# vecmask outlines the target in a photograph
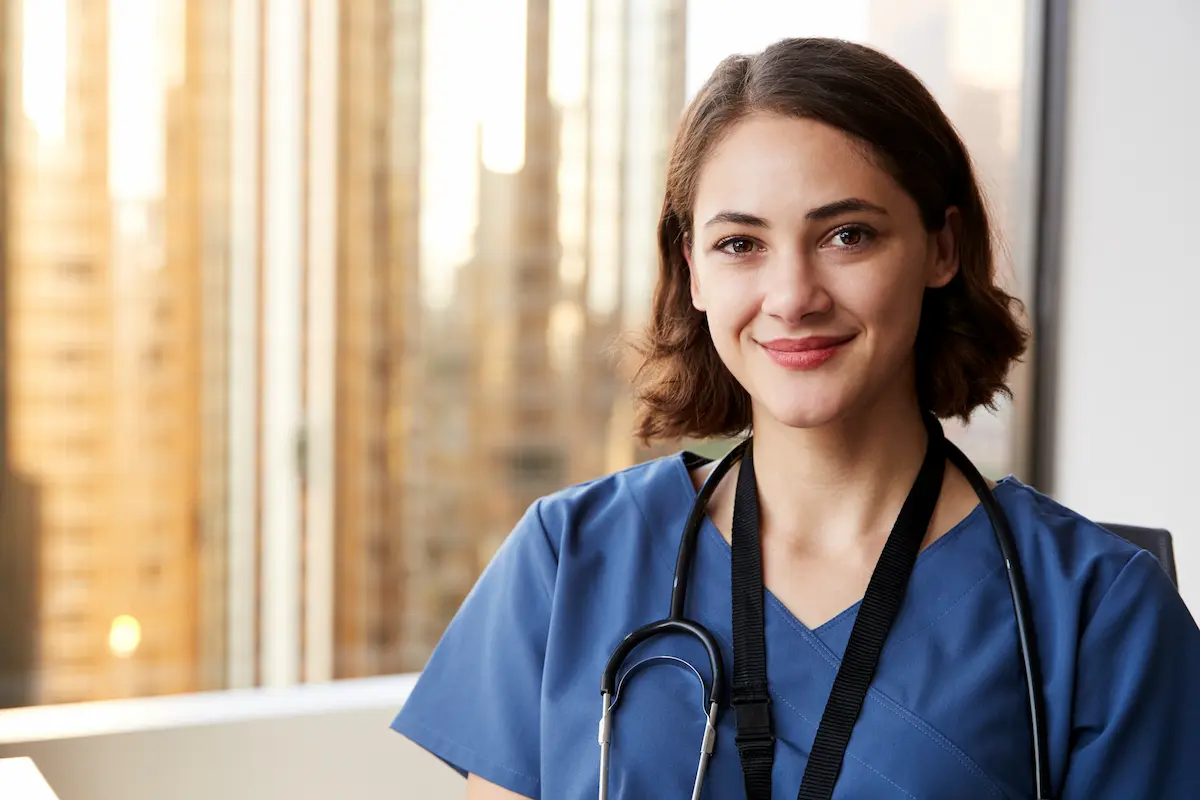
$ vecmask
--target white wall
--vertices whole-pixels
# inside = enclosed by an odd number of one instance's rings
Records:
[[[1095,520],[1166,527],[1175,535],[1182,592],[1195,616],[1200,617],[1200,366],[1200,89],[1200,3],[1195,0],[1090,0],[1072,3],[1065,175],[1064,270],[1055,496]]]

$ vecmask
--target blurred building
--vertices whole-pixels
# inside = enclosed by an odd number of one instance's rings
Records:
[[[189,134],[196,109],[181,60],[157,61],[153,47],[184,54],[184,19],[122,13],[122,3],[9,3],[9,26],[26,34],[3,51],[20,76],[8,78],[5,107],[8,142],[5,181],[8,210],[5,250],[5,411],[7,471],[25,486],[37,486],[37,503],[13,502],[1,536],[6,543],[32,542],[37,616],[31,702],[53,702],[191,690],[196,685],[196,400],[199,388],[194,301],[198,271],[194,137]]]
[[[0,616],[0,708],[29,704],[36,701],[34,672],[37,665],[40,610],[38,531],[39,498],[32,483],[12,466],[9,448],[10,435],[7,425],[0,425],[0,609],[5,609]],[[6,241],[8,227],[7,134],[10,115],[8,98],[12,97],[11,43],[10,4],[0,5],[0,420],[7,417],[8,394],[9,282]]]
[[[417,291],[421,129],[422,2],[418,0],[340,0],[338,42],[338,122],[335,491],[335,676],[347,677],[394,672],[404,669],[400,641],[406,607],[405,565],[410,543],[406,532],[427,520],[413,514],[409,504],[425,502],[409,473],[428,469],[430,440],[411,425],[424,356],[420,348],[421,309]]]
[[[230,676],[229,617],[234,608],[230,602],[230,508],[233,481],[239,476],[230,467],[237,454],[231,438],[231,406],[233,399],[231,286],[233,219],[245,211],[234,205],[231,150],[234,82],[233,41],[234,2],[186,3],[186,84],[191,104],[191,119],[169,131],[170,138],[191,141],[190,163],[181,156],[177,171],[191,176],[197,187],[191,211],[196,227],[193,248],[200,265],[196,279],[191,323],[196,326],[198,386],[193,426],[198,428],[195,575],[196,586],[197,688],[203,690],[227,687]]]
[[[472,461],[478,466],[468,487],[475,514],[471,524],[476,551],[464,550],[474,561],[496,544],[538,496],[564,484],[569,445],[558,417],[557,376],[550,365],[550,312],[560,297],[556,178],[559,165],[559,110],[551,104],[548,85],[550,48],[550,0],[529,0],[526,7],[522,166],[512,174],[496,174],[479,159],[479,205],[475,257],[464,271],[465,304],[474,323],[476,390],[472,393],[470,416],[475,443]]]
[[[917,74],[942,106],[967,145],[991,215],[999,276],[1010,292],[1026,302],[1032,297],[1032,261],[1028,244],[1010,234],[1034,228],[1027,219],[1018,169],[1022,156],[1022,136],[1027,134],[1022,105],[1025,63],[1024,39],[1021,34],[1029,5],[1018,0],[978,3],[967,0],[913,0],[903,4],[870,0],[868,42],[891,55]],[[1023,473],[1027,459],[1027,419],[1031,374],[1025,363],[1013,369],[1009,380],[1016,402],[1000,401],[998,413],[976,412],[969,427],[955,420],[947,423],[947,434],[968,452],[984,474]]]
[[[426,309],[411,327],[421,346],[409,354],[410,400],[403,412],[408,467],[403,474],[402,524],[388,533],[403,553],[402,571],[392,577],[400,590],[401,625],[388,631],[396,669],[419,669],[498,542],[535,497],[562,486],[566,451],[557,417],[556,379],[548,359],[547,317],[559,297],[555,189],[558,166],[558,110],[550,104],[547,89],[549,42],[549,4],[544,0],[525,3],[525,68],[522,109],[524,163],[512,174],[488,170],[482,159],[482,130],[476,155],[477,187],[474,256],[457,270],[451,302],[444,309]]]
[[[587,47],[586,94],[582,102],[567,110],[561,185],[571,188],[560,199],[565,274],[577,274],[582,263],[582,277],[563,298],[579,310],[580,334],[573,352],[562,359],[567,371],[577,372],[566,382],[567,394],[560,404],[571,445],[571,480],[584,480],[678,448],[677,442],[645,450],[631,438],[632,412],[629,390],[630,367],[622,335],[639,332],[646,322],[659,267],[656,227],[664,194],[666,166],[673,135],[685,102],[686,34],[686,0],[629,1],[591,4]],[[570,176],[583,175],[582,185]]]
[[[519,91],[520,163],[500,168],[485,159],[481,130],[474,164],[457,164],[476,188],[451,204],[472,222],[468,252],[447,276],[422,254],[439,245],[420,231],[447,122],[480,128],[475,109],[431,88],[428,63],[463,69],[460,40],[429,35],[424,0],[117,0],[82,2],[6,2],[0,21],[0,122],[8,145],[0,164],[0,398],[3,489],[0,547],[0,705],[74,701],[418,670],[496,546],[535,498],[649,455],[631,445],[626,380],[610,351],[622,329],[638,325],[657,271],[655,229],[669,139],[684,102],[685,0],[520,0],[523,52]],[[450,302],[430,305],[421,293],[428,280],[452,283]],[[455,112],[431,123],[431,107]]]
[[[476,226],[471,257],[456,273],[451,306],[424,314],[416,401],[411,407],[403,528],[405,625],[399,633],[403,669],[419,669],[483,566],[529,505],[538,497],[645,457],[630,442],[627,384],[614,353],[622,329],[638,324],[658,270],[655,229],[670,138],[684,102],[685,3],[681,0],[599,3],[586,0],[528,0],[526,9],[523,115],[523,158],[511,173],[490,168],[483,157],[483,131],[479,136]]]

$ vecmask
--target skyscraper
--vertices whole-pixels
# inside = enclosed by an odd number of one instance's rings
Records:
[[[231,416],[233,339],[231,329],[232,236],[235,216],[242,210],[233,205],[232,147],[234,72],[233,1],[187,4],[187,52],[189,76],[194,165],[190,167],[198,185],[195,201],[196,257],[200,262],[193,310],[198,351],[198,390],[196,404],[197,448],[196,550],[197,688],[204,690],[224,688],[230,679],[229,568],[231,473]],[[187,137],[190,130],[176,127],[174,135]]]
[[[563,438],[556,395],[557,379],[550,362],[549,315],[559,296],[556,183],[559,164],[558,111],[551,103],[548,92],[549,58],[549,0],[527,0],[524,102],[524,157],[521,169],[509,177],[492,176],[481,165],[480,257],[490,262],[475,277],[491,305],[485,312],[485,340],[490,350],[482,367],[493,373],[493,382],[477,396],[477,429],[488,434],[481,457],[491,477],[481,476],[485,486],[496,494],[488,513],[495,515],[476,532],[482,539],[494,538],[513,524],[535,498],[564,484],[568,443]],[[502,227],[491,221],[508,206],[511,210],[505,229],[511,231],[509,242],[496,241]],[[491,194],[506,189],[508,197]]]
[[[4,53],[19,69],[20,81],[9,79],[5,105],[11,149],[4,182],[8,193],[5,423],[9,474],[39,488],[36,512],[5,520],[4,541],[32,540],[36,546],[38,632],[30,701],[49,702],[188,690],[195,686],[194,491],[196,348],[190,309],[198,268],[191,225],[195,187],[186,132],[190,123],[185,66],[164,61],[155,45],[182,50],[184,21],[157,14],[144,19],[125,3],[64,5],[27,3],[8,5],[18,18],[8,22],[26,34]],[[171,126],[185,135],[166,136]]]
[[[578,112],[587,138],[576,137],[572,153],[563,155],[581,165],[563,168],[586,170],[586,192],[562,201],[582,221],[563,226],[583,231],[582,240],[573,244],[584,266],[584,278],[573,297],[580,311],[582,335],[575,360],[582,371],[574,387],[577,395],[563,403],[573,410],[572,476],[578,481],[662,453],[662,449],[643,450],[631,437],[632,416],[627,373],[620,370],[613,348],[622,333],[637,332],[647,318],[658,269],[656,225],[661,207],[670,144],[685,101],[686,1],[627,2],[591,4],[585,100]]]
[[[68,87],[78,87],[93,64],[106,62],[105,18],[92,8],[64,19],[52,19],[28,3],[9,5],[11,29],[28,31],[43,41],[18,40],[4,54],[19,71],[9,81],[5,102],[10,147],[5,182],[9,213],[6,233],[5,412],[8,470],[42,486],[37,515],[6,516],[2,537],[9,544],[23,539],[34,546],[38,642],[27,665],[31,682],[30,702],[87,698],[98,695],[107,676],[107,616],[96,601],[103,579],[94,566],[100,543],[113,535],[111,483],[107,473],[113,462],[111,381],[105,379],[111,367],[111,304],[107,291],[109,248],[106,175],[107,161],[103,86],[67,114]],[[67,59],[65,44],[69,30],[78,31],[79,48]],[[43,59],[33,51],[38,47],[49,48]],[[61,53],[61,64],[49,63]]]
[[[477,223],[472,257],[459,267],[448,307],[425,310],[411,330],[420,337],[419,353],[409,353],[411,402],[408,406],[403,526],[393,535],[405,554],[402,587],[403,624],[396,633],[404,669],[419,669],[498,542],[536,495],[561,485],[563,453],[556,416],[556,379],[549,365],[546,319],[557,297],[557,252],[554,205],[557,158],[557,111],[547,97],[548,6],[545,0],[524,2],[525,67],[518,110],[524,157],[514,172],[497,172],[484,163],[482,130],[475,155],[477,195],[472,199]],[[424,139],[424,146],[437,147],[436,139]]]
[[[487,129],[477,135],[473,255],[457,270],[450,305],[424,311],[411,406],[403,524],[397,534],[405,551],[403,666],[419,669],[475,578],[523,512],[538,497],[643,457],[631,442],[625,381],[607,354],[618,333],[648,307],[657,261],[654,231],[669,139],[683,104],[684,4],[681,0],[599,3],[582,0],[525,0],[524,70],[519,102],[513,101],[512,115],[520,114],[521,159],[502,168],[487,164]],[[426,138],[424,147],[436,147],[439,140]]]
[[[421,316],[417,288],[417,233],[419,192],[421,85],[421,2],[417,0],[342,0],[340,7],[338,89],[340,97],[337,226],[336,508],[335,676],[346,677],[398,671],[405,667],[400,639],[406,607],[405,560],[407,537],[410,502],[422,502],[405,484],[412,464],[420,464],[420,444],[405,421],[411,416],[412,392],[422,359],[417,344]]]
[[[296,682],[418,669],[495,548],[534,498],[645,456],[630,445],[624,381],[601,351],[648,303],[656,265],[654,231],[668,141],[683,100],[683,1],[511,0],[498,14],[520,33],[508,94],[520,100],[482,112],[429,79],[430,62],[447,74],[464,70],[459,40],[428,35],[428,15],[445,8],[415,0],[117,0],[92,3],[23,0],[5,4],[0,26],[0,120],[11,148],[0,161],[0,336],[0,458],[4,475],[0,541],[0,703],[42,703]],[[485,155],[495,120],[519,130],[520,161],[501,165]],[[463,254],[443,242],[425,201],[436,198],[465,231]],[[476,164],[442,155],[444,137],[476,137]],[[445,175],[471,178],[461,197],[445,194]],[[455,287],[444,304],[426,302],[430,283]],[[474,35],[501,48],[509,39],[482,27]]]
[[[29,704],[35,700],[34,669],[36,665],[39,616],[38,569],[38,498],[33,486],[11,463],[8,427],[0,424],[0,608],[6,609],[0,616],[0,708]],[[9,392],[9,368],[8,350],[10,310],[9,301],[9,273],[6,246],[9,213],[7,171],[10,154],[8,150],[9,99],[13,95],[10,63],[13,40],[10,23],[11,3],[0,7],[0,419],[6,418]]]

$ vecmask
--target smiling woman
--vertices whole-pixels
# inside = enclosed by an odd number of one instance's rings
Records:
[[[875,167],[843,132],[811,119],[760,113],[738,124],[709,155],[698,186],[693,217],[708,220],[685,251],[693,306],[704,314],[717,351],[741,390],[762,397],[775,418],[806,427],[824,424],[843,412],[846,405],[867,401],[886,387],[904,386],[893,376],[909,359],[920,316],[922,292],[946,286],[958,271],[957,238],[962,219],[956,207],[949,208],[938,230],[926,232],[916,205],[888,175]],[[756,206],[752,214],[712,212],[731,199]],[[749,196],[745,186],[773,187]],[[814,371],[837,355],[839,359],[826,370]],[[753,226],[737,219],[755,218]]]
[[[929,92],[907,69],[871,48],[830,39],[786,39],[757,54],[724,60],[685,112],[672,152],[659,228],[660,268],[638,383],[638,432],[645,439],[746,435],[718,466],[687,451],[560,491],[535,502],[500,549],[448,629],[393,727],[469,776],[469,798],[780,798],[887,798],[1184,798],[1197,786],[1200,633],[1164,571],[1150,556],[1010,477],[991,483],[944,440],[940,419],[965,418],[1007,392],[1007,373],[1026,346],[1016,301],[997,283],[988,215],[965,147]]]
[[[896,81],[895,94],[875,98],[878,88],[835,65],[797,70],[808,54],[794,53],[750,67],[747,59],[731,58],[718,67],[708,88],[753,79],[760,94],[707,91],[690,108],[675,149],[659,236],[664,248],[655,314],[671,324],[650,327],[642,349],[640,433],[646,437],[737,435],[749,426],[748,373],[754,362],[729,361],[734,345],[716,329],[711,338],[728,371],[696,368],[712,356],[703,328],[730,323],[728,303],[709,309],[709,301],[746,296],[729,290],[750,280],[775,303],[802,303],[784,314],[806,316],[805,303],[832,303],[834,294],[849,290],[864,298],[886,298],[882,307],[859,309],[879,322],[846,353],[894,363],[909,356],[907,342],[926,318],[925,335],[917,338],[913,363],[920,399],[942,417],[963,417],[1009,391],[1004,380],[1015,358],[1024,351],[1026,336],[1013,314],[1018,303],[997,284],[990,225],[965,147],[922,85]],[[879,55],[864,57],[862,68],[891,85],[899,66]],[[865,321],[850,319],[858,300],[822,326],[841,325],[846,336]],[[692,398],[715,375],[720,375],[698,417]],[[818,289],[814,296],[795,297],[806,286]],[[852,391],[879,391],[879,385],[864,385]],[[769,331],[754,330],[759,345]],[[891,379],[889,371],[874,372],[881,379]],[[936,327],[951,335],[929,336]],[[856,383],[830,383],[848,390]],[[925,292],[951,284],[946,292]],[[781,348],[761,348],[767,356]]]

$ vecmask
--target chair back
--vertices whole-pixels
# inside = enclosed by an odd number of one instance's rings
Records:
[[[1178,588],[1178,580],[1174,555],[1172,536],[1167,530],[1126,525],[1104,523],[1100,523],[1102,527],[1136,545],[1152,553],[1158,560],[1173,582]]]

